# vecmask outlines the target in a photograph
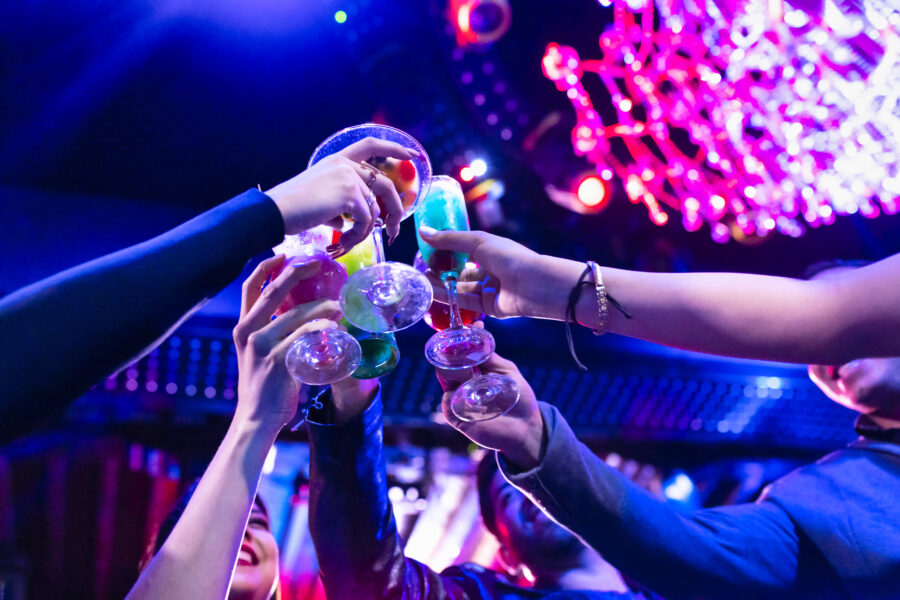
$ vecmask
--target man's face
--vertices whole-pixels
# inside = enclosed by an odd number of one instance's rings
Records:
[[[890,358],[865,358],[851,361],[845,364],[836,366],[810,365],[808,371],[811,378],[828,397],[840,404],[861,413],[893,419],[900,419],[900,356]],[[825,271],[816,276],[815,279],[835,277],[851,269],[846,266]]]
[[[499,541],[509,555],[510,560],[526,565],[534,571],[566,564],[576,559],[586,548],[578,538],[550,519],[520,491],[506,481],[500,473],[496,472],[492,480],[489,492],[496,519]]]

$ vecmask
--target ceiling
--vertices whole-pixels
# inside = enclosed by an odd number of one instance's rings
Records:
[[[610,265],[649,270],[740,270],[797,276],[809,262],[832,257],[875,259],[900,250],[900,215],[869,220],[853,215],[795,240],[779,236],[754,246],[712,243],[707,229],[688,234],[674,218],[664,228],[652,224],[642,207],[630,204],[619,191],[605,211],[595,216],[576,215],[551,203],[542,188],[547,181],[561,186],[587,166],[573,155],[568,139],[572,118],[569,103],[540,72],[540,60],[547,42],[568,43],[589,57],[609,13],[592,0],[514,1],[511,31],[491,48],[456,53],[444,0],[289,2],[285,0],[237,1],[63,0],[37,3],[7,3],[0,11],[0,182],[3,186],[1,219],[17,231],[3,243],[4,256],[21,255],[0,291],[7,291],[62,267],[155,234],[258,183],[265,189],[301,171],[314,147],[334,130],[360,122],[379,119],[411,132],[424,143],[438,172],[456,172],[466,154],[486,158],[490,176],[504,180],[507,192],[501,201],[506,221],[496,230],[541,250],[580,259],[591,257]],[[523,150],[522,141],[544,117],[556,111],[561,119],[530,152]],[[390,253],[398,260],[411,260],[415,239],[408,226]],[[79,249],[73,252],[48,251],[51,243]],[[494,111],[500,115],[499,125],[489,125],[484,116]],[[333,18],[336,10],[347,11],[347,23],[339,24]],[[498,133],[505,126],[514,132],[507,142]],[[480,106],[473,100],[479,93],[487,98]],[[134,221],[135,212],[152,218]]]

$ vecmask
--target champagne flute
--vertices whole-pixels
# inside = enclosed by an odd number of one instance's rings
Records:
[[[359,329],[379,333],[398,331],[407,328],[421,319],[432,302],[433,292],[427,278],[410,266],[384,260],[383,223],[378,219],[372,233],[375,249],[375,263],[353,273],[341,292],[340,302],[345,319]],[[313,153],[309,166],[363,138],[372,137],[392,141],[417,151],[419,155],[411,160],[403,161],[373,156],[367,162],[390,179],[397,189],[404,211],[403,219],[411,215],[428,189],[431,178],[431,166],[427,155],[421,145],[413,138],[400,130],[385,125],[363,124],[339,131],[324,141]]]
[[[432,179],[430,191],[415,213],[417,239],[422,258],[432,272],[440,277],[447,291],[450,316],[450,327],[437,332],[426,342],[425,358],[436,367],[452,370],[470,368],[476,369],[492,355],[496,346],[493,337],[486,329],[468,326],[463,323],[457,299],[457,282],[468,260],[468,255],[464,253],[437,250],[425,242],[419,233],[420,227],[429,227],[438,230],[469,231],[469,224],[463,192],[457,181],[447,176],[437,176]],[[519,399],[519,388],[515,381],[507,376],[492,373],[474,377],[462,385],[452,397],[450,408],[457,417],[464,421],[479,421],[498,417],[512,408]]]
[[[290,374],[300,382],[312,385],[323,385],[333,383],[349,376],[357,369],[361,361],[362,351],[360,344],[352,335],[338,329],[322,329],[301,335],[293,342],[286,355],[285,362]],[[330,242],[330,228],[318,227],[295,236],[288,236],[283,243],[273,250],[286,255],[285,267],[315,260],[321,262],[321,268],[314,276],[300,281],[292,288],[283,302],[276,311],[276,316],[283,314],[295,306],[325,298],[336,300],[348,277],[342,266],[327,256],[325,249]]]
[[[438,332],[447,329],[451,326],[451,312],[448,305],[434,299],[431,306],[424,316],[423,320],[429,327]],[[479,320],[483,319],[484,315],[477,312],[464,309],[459,309],[462,324],[468,326]],[[422,257],[421,252],[417,251],[414,258],[413,266],[420,272],[424,274],[428,271],[428,266]]]

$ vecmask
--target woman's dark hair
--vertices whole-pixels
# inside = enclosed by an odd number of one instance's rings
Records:
[[[152,559],[159,551],[181,517],[194,493],[199,482],[199,479],[193,482],[184,492],[159,526],[155,534],[150,541],[140,562],[139,569],[141,572],[147,567]],[[269,514],[266,506],[258,494],[257,493],[254,502],[268,518]]]
[[[490,490],[493,479],[499,470],[496,457],[494,452],[487,452],[477,465],[476,476],[476,484],[478,492],[482,520],[486,528],[497,537],[498,531],[494,506],[490,494]]]

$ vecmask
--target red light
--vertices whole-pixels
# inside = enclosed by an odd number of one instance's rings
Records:
[[[602,207],[607,200],[607,188],[605,182],[599,177],[591,175],[582,179],[577,188],[577,195],[580,202],[587,207],[594,209],[598,209]]]
[[[460,171],[460,178],[465,182],[471,182],[475,177],[473,170],[468,166],[464,166]]]

